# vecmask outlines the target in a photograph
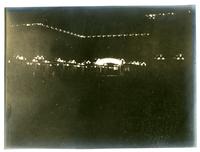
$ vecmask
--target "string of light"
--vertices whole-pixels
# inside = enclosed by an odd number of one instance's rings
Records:
[[[55,30],[55,31],[70,35],[75,37],[85,39],[102,38],[114,38],[131,37],[143,37],[150,36],[150,33],[127,33],[111,34],[104,34],[88,35],[76,33],[68,30],[66,30],[52,26],[41,23],[28,23],[26,24],[21,24],[11,25],[11,27],[17,27],[24,26],[28,27],[35,26],[40,26],[48,29]]]
[[[149,19],[155,20],[157,17],[162,17],[169,16],[173,16],[177,15],[173,12],[169,12],[163,13],[165,12],[161,12],[159,13],[153,13],[145,14],[145,16]]]
[[[146,66],[147,65],[146,62],[135,61],[131,61],[127,63],[129,64],[139,66]]]
[[[32,65],[34,64],[39,65],[44,64],[49,65],[56,64],[58,67],[61,63],[61,65],[66,66],[73,66],[77,67],[90,65],[93,64],[96,66],[94,67],[103,66],[107,66],[107,64],[98,64],[99,59],[100,60],[104,60],[104,59],[108,62],[107,60],[111,58],[98,59],[94,62],[90,61],[91,60],[86,60],[82,62],[78,62],[75,60],[74,59],[66,61],[66,60],[60,58],[60,57],[55,59],[54,61],[51,61],[47,59],[42,55],[38,55],[34,57],[28,61],[27,58],[21,55],[16,55],[18,56],[14,56],[14,60],[15,59],[19,61],[24,62],[28,65]],[[125,64],[130,65],[143,66],[147,66],[146,62],[142,61],[130,61],[126,63],[124,59],[120,59],[122,64],[116,63],[116,65],[121,65]],[[11,61],[11,59],[9,59],[8,62],[9,64]],[[116,60],[118,59],[113,59]]]

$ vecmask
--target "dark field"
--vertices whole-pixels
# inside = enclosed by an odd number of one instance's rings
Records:
[[[114,76],[110,77],[88,72],[83,73],[63,71],[55,73],[55,77],[43,76],[38,70],[34,76],[25,67],[12,65],[7,65],[6,78],[6,126],[5,137],[6,147],[19,148],[101,148],[146,147],[183,147],[194,146],[194,136],[195,132],[194,127],[194,95],[193,68],[185,66],[184,62],[178,62],[165,66],[155,63],[156,66],[148,66],[144,69],[137,69],[121,76]]]

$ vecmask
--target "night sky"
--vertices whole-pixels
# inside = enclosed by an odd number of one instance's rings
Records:
[[[7,49],[8,55],[13,55],[20,54],[32,58],[35,54],[44,55],[50,58],[61,57],[67,59],[71,59],[73,58],[78,60],[91,59],[99,57],[112,57],[123,58],[129,60],[137,59],[146,60],[150,60],[157,54],[162,54],[167,57],[172,58],[178,53],[182,53],[190,59],[192,56],[192,48],[194,41],[193,37],[194,29],[194,7],[190,6],[168,7],[163,7],[77,7],[43,8],[7,8],[6,11]],[[9,25],[32,23],[36,23],[37,22],[82,34],[88,35],[101,34],[137,33],[147,32],[151,35],[148,37],[105,38],[83,39],[79,39],[75,37],[40,27],[23,27],[11,28]],[[154,20],[148,19],[144,14],[155,13],[159,13],[174,12],[174,16],[159,17]]]
[[[195,58],[195,6],[147,7],[77,7],[33,8],[5,8],[6,20],[5,50],[6,55],[5,94],[6,101],[5,112],[6,133],[5,143],[6,147],[77,148],[99,148],[166,147],[180,147],[195,146],[195,125],[194,121],[195,103],[194,99],[195,85],[194,78],[195,72],[194,68]],[[69,67],[54,61],[59,57],[66,61],[74,59],[80,63],[89,60],[93,61],[98,58],[110,57],[117,58],[123,58],[126,62],[133,61],[144,61],[146,66],[140,66],[125,64],[120,67],[120,74],[109,74],[107,66],[104,73],[99,67],[86,65],[80,69],[71,63]],[[106,37],[82,38],[47,28],[46,25],[51,26],[83,35],[111,35],[137,33],[149,33],[149,36]],[[33,63],[32,59],[38,55],[43,55],[51,64]],[[165,14],[154,19],[149,19],[146,14]],[[164,55],[164,60],[154,60],[155,55]],[[182,59],[174,58],[177,54],[184,55]],[[28,59],[17,60],[17,55],[25,57]],[[32,26],[33,23],[42,23],[42,26]],[[164,15],[172,12],[174,15]],[[27,63],[32,61],[32,66]],[[129,66],[130,70],[124,71]]]

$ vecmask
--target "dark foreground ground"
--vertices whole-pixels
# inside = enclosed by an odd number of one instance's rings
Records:
[[[157,68],[140,71],[140,70],[121,76],[108,77],[87,73],[83,74],[66,72],[62,75],[56,74],[54,78],[50,77],[44,77],[38,74],[34,78],[31,73],[21,68],[7,68],[6,90],[5,137],[5,147],[10,148],[101,148],[146,147],[177,147],[194,146],[194,112],[193,83],[192,70],[183,68],[180,63],[169,68]]]

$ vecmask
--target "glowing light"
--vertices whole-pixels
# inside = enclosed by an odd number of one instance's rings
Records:
[[[180,54],[176,55],[175,59],[178,60],[184,60],[183,54],[179,53]]]
[[[87,62],[86,60],[86,64],[90,64],[92,63],[88,60]]]
[[[50,63],[51,62],[47,60],[43,61],[46,63]]]
[[[119,70],[117,69],[119,68],[114,66],[113,69],[115,70]]]
[[[182,53],[180,53],[175,56],[177,57],[173,57],[177,60],[185,60],[185,58],[184,58]]]
[[[11,63],[10,59],[9,61],[8,59],[8,63]]]
[[[134,65],[140,65],[139,61],[138,61],[134,63],[136,64]]]
[[[157,18],[155,17],[164,16],[173,16],[176,14],[173,12],[159,12],[161,13],[149,14],[145,14],[145,17],[149,18],[147,19],[151,19],[155,20]]]
[[[165,60],[165,57],[161,54],[157,55],[154,59],[159,60]]]
[[[58,58],[57,61],[57,62],[64,63],[67,61],[60,59],[62,58]]]
[[[76,64],[76,61],[74,60],[69,60],[68,63],[75,64]]]
[[[102,59],[98,59],[95,63],[95,64],[100,66],[103,65],[110,63],[118,65],[122,65],[122,60],[113,58],[104,58]]]
[[[144,66],[146,66],[146,64],[147,63],[143,62],[139,65]]]
[[[22,56],[17,55],[16,58],[16,59],[21,60],[26,60],[26,58]]]
[[[82,35],[81,34],[80,38],[86,38],[86,36]]]
[[[38,60],[34,59],[33,58],[32,62],[38,62]]]
[[[17,58],[20,60],[23,60],[23,56],[21,56]]]

